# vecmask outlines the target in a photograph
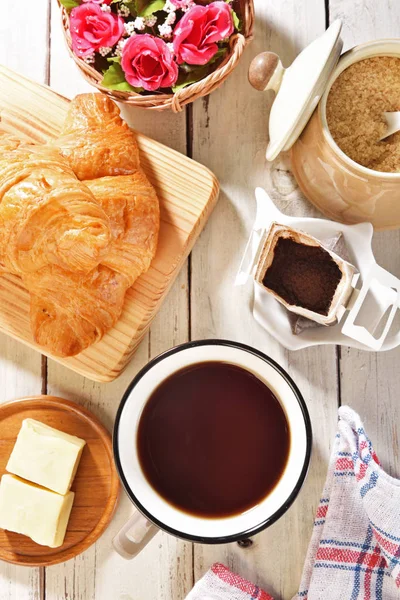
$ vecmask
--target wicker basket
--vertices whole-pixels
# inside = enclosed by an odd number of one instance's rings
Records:
[[[230,43],[230,49],[226,57],[216,70],[203,79],[184,88],[173,94],[159,94],[143,95],[133,92],[123,92],[109,89],[101,86],[102,74],[75,55],[72,50],[72,42],[69,29],[69,20],[68,15],[64,7],[60,6],[62,14],[62,23],[65,37],[70,54],[81,71],[86,80],[100,91],[118,102],[123,102],[130,105],[159,111],[169,109],[175,112],[181,112],[184,106],[203,96],[210,94],[224,82],[236,66],[247,44],[253,38],[254,12],[253,0],[240,0],[240,14],[242,25],[242,32],[232,36]]]

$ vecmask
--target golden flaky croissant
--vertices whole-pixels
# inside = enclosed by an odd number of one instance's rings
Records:
[[[72,102],[60,136],[53,144],[60,149],[62,156],[66,158],[77,177],[81,180],[93,179],[106,176],[125,175],[131,174],[140,168],[139,153],[134,133],[120,117],[120,112],[116,104],[103,94],[83,94],[76,97]]]
[[[95,267],[108,249],[111,238],[109,219],[88,188],[78,180],[67,163],[56,150],[48,147],[22,143],[5,135],[0,136],[0,263],[2,270],[19,275],[37,271],[47,264],[56,264],[63,268],[87,271]]]
[[[140,168],[138,148],[134,134],[120,118],[117,106],[108,98],[99,94],[84,94],[72,101],[65,125],[59,138],[47,146],[27,146],[9,138],[3,138],[0,162],[0,221],[6,239],[0,241],[0,269],[20,275],[31,296],[31,323],[35,341],[58,356],[73,356],[99,340],[117,321],[122,311],[126,290],[148,269],[156,251],[159,226],[159,206],[155,191]],[[18,218],[11,211],[13,198],[17,208]]]

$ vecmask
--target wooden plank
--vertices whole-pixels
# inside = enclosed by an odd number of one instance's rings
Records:
[[[29,568],[2,562],[0,568],[0,597],[4,600],[41,600],[40,572],[40,568]]]
[[[22,10],[17,10],[14,3],[4,2],[0,3],[0,45],[1,63],[41,82],[46,81],[48,50],[48,0],[38,0],[34,3],[26,3]],[[24,346],[19,342],[0,334],[0,378],[2,383],[0,393],[0,402],[41,392],[41,357],[37,352]],[[0,562],[0,599],[5,600],[39,600],[41,596],[41,570],[37,568],[26,568]]]
[[[10,2],[0,2],[0,34],[1,64],[41,83],[45,83],[47,79],[48,62],[49,14],[49,0],[38,0],[34,3],[26,1],[20,6],[20,10],[16,9],[15,4]]]
[[[51,22],[50,20],[51,32],[50,61],[49,65],[50,83],[53,90],[65,97],[71,99],[76,95],[80,93],[92,92],[95,89],[87,83],[80,73],[74,62],[69,57],[62,31],[60,13],[57,3],[53,2],[51,5]]]
[[[113,522],[100,540],[80,557],[61,566],[46,569],[46,597],[52,600],[107,600],[114,598],[133,600],[182,600],[192,587],[192,546],[164,534],[158,534],[141,555],[131,562],[127,562],[112,551],[111,540],[130,515],[132,507],[126,495],[122,494],[121,502]],[[114,382],[104,385],[91,382],[69,371],[59,364],[49,361],[48,378],[49,392],[72,398],[94,411],[111,431],[119,401],[128,384],[137,372],[152,357],[176,344],[186,341],[188,337],[188,288],[187,265],[184,265],[167,298],[126,371]],[[125,119],[137,129],[159,141],[181,152],[186,151],[186,136],[185,115],[159,114],[139,109],[121,109]],[[51,84],[53,89],[70,97],[88,89],[68,55],[60,32],[58,11],[53,6],[52,21]]]
[[[133,287],[127,291],[122,314],[114,327],[105,334],[101,341],[91,346],[77,356],[61,359],[34,343],[29,320],[29,297],[19,278],[8,276],[3,278],[4,285],[0,285],[0,330],[40,350],[46,355],[91,379],[105,382],[114,379],[126,366],[162,303],[218,199],[218,182],[212,173],[201,165],[137,132],[137,139],[141,156],[141,166],[154,187],[160,202],[161,221],[157,252],[148,271],[138,278]],[[1,128],[32,141],[46,141],[55,137],[61,128],[69,106],[69,102],[48,88],[40,86],[5,69],[0,69],[0,108]]]
[[[0,379],[2,383],[0,393],[0,403],[15,398],[22,397],[40,393],[41,387],[41,359],[40,354],[1,334],[0,339]],[[0,600],[40,600],[40,568],[29,568],[10,564],[0,561]]]
[[[330,23],[337,19],[341,19],[342,23],[342,32],[341,36],[344,42],[343,49],[345,51],[358,44],[381,38],[397,38],[399,34],[400,8],[397,2],[392,2],[392,0],[380,0],[378,4],[371,0],[358,0],[354,3],[349,3],[344,0],[329,0],[329,19]]]
[[[384,468],[397,478],[400,474],[399,441],[400,433],[400,408],[398,400],[398,392],[400,384],[400,348],[384,353],[370,353],[342,347],[340,365],[342,398],[343,404],[348,404],[358,411],[363,420]],[[345,16],[343,35],[345,49],[357,44],[380,38],[398,37],[400,25],[400,5],[389,0],[383,0],[377,5],[367,0],[361,0],[355,4],[340,0],[330,0],[330,20]],[[400,277],[400,266],[398,258],[400,247],[400,231],[375,232],[373,247],[378,264]]]
[[[288,156],[281,156],[269,166],[265,161],[268,109],[271,96],[254,91],[247,83],[247,69],[251,58],[261,51],[272,50],[278,53],[287,67],[300,49],[325,30],[324,4],[318,0],[300,2],[293,0],[272,3],[256,0],[257,28],[254,41],[246,53],[240,66],[223,87],[207,99],[194,104],[194,158],[213,168],[221,182],[222,192],[218,205],[192,253],[192,330],[194,338],[211,337],[232,338],[255,346],[278,361],[293,377],[305,397],[314,427],[314,451],[307,481],[297,501],[281,520],[253,540],[253,544],[247,548],[232,544],[228,546],[195,546],[195,578],[199,578],[213,561],[221,561],[262,586],[277,598],[290,599],[297,590],[311,532],[315,511],[324,482],[331,441],[336,430],[337,398],[336,354],[334,347],[322,347],[295,353],[287,352],[254,322],[251,314],[252,294],[251,285],[241,289],[233,287],[233,282],[255,214],[254,187],[260,185],[266,188],[284,212],[300,215],[317,213],[301,196],[290,172]]]

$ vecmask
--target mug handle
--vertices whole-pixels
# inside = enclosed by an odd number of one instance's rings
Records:
[[[126,559],[131,559],[138,555],[157,533],[158,533],[159,529],[144,517],[140,512],[135,510],[135,511],[131,517],[114,538],[112,542],[113,546],[117,553]]]

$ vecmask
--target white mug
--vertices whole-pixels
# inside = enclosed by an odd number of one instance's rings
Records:
[[[160,355],[147,364],[134,379],[123,396],[116,418],[113,438],[114,458],[123,486],[137,510],[113,540],[114,549],[125,558],[134,558],[160,529],[180,538],[201,543],[227,543],[247,538],[259,532],[273,523],[288,509],[297,495],[305,479],[310,459],[312,439],[311,424],[305,403],[298,388],[286,372],[274,361],[259,351],[239,343],[225,340],[203,340],[180,345]],[[141,468],[138,456],[136,440],[139,422],[144,406],[157,387],[175,372],[191,365],[212,361],[229,363],[249,371],[266,384],[276,396],[285,412],[289,426],[291,437],[289,455],[283,474],[273,490],[260,503],[243,513],[222,518],[207,518],[186,513],[170,504],[158,494],[148,482]]]

